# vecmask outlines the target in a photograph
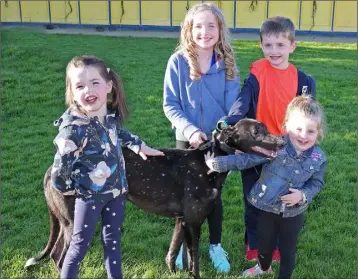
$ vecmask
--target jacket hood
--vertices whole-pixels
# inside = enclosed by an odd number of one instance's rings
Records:
[[[92,118],[98,118],[96,117],[90,117],[84,114],[79,111],[74,109],[68,108],[61,116],[60,118],[54,121],[54,126],[58,127],[59,131],[60,131],[66,127],[72,125],[85,125],[89,124]],[[119,124],[121,119],[118,113],[113,111],[108,111],[106,116],[105,117],[107,122],[112,123],[116,122],[115,123]]]
[[[216,58],[215,64],[210,67],[210,68],[206,73],[206,75],[211,74],[215,74],[223,70],[225,70],[225,65],[223,60],[222,59],[218,59]],[[182,56],[184,58],[189,70],[189,65],[187,57],[185,56],[183,51],[179,51],[172,55],[177,59],[178,59],[178,56]]]
[[[59,131],[68,126],[72,124],[77,120],[83,122],[89,123],[89,118],[84,115],[82,115],[78,112],[79,113],[75,112],[75,114],[72,110],[68,109],[61,115],[61,117],[54,121],[54,126],[58,127]]]

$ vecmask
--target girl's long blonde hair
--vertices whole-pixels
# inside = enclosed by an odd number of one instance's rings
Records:
[[[233,80],[238,74],[236,67],[234,52],[230,43],[229,31],[222,11],[215,5],[211,3],[201,3],[191,7],[188,11],[182,24],[181,27],[180,43],[176,50],[183,53],[183,55],[187,58],[190,69],[190,78],[193,80],[199,80],[201,77],[201,73],[197,57],[198,56],[195,49],[196,45],[193,39],[192,32],[194,16],[200,12],[207,11],[211,11],[217,20],[219,29],[219,38],[217,43],[215,44],[214,49],[216,55],[218,59],[222,59],[224,62],[226,75],[226,79]]]

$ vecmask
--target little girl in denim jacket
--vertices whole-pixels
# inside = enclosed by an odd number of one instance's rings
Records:
[[[67,66],[66,73],[66,102],[69,108],[54,124],[59,127],[59,132],[54,141],[57,151],[52,169],[51,178],[53,187],[66,195],[75,195],[74,229],[69,249],[65,257],[61,273],[61,279],[77,278],[80,264],[86,253],[96,228],[96,224],[100,216],[102,217],[102,241],[104,249],[104,260],[108,278],[122,278],[121,263],[120,230],[123,221],[127,184],[125,169],[125,164],[121,148],[126,147],[138,154],[145,160],[147,155],[152,156],[164,155],[159,151],[148,147],[136,136],[125,130],[120,124],[120,120],[124,118],[128,112],[122,84],[117,74],[106,66],[102,61],[93,56],[80,56],[72,59]]]
[[[324,184],[324,175],[327,163],[325,154],[317,144],[318,140],[322,140],[324,135],[324,117],[323,110],[319,103],[308,96],[300,96],[293,99],[288,106],[285,117],[284,126],[287,132],[285,136],[286,146],[279,151],[274,159],[270,160],[261,156],[241,153],[233,155],[215,157],[207,156],[206,162],[211,171],[224,172],[231,170],[240,170],[264,163],[261,175],[248,196],[248,201],[260,211],[258,222],[258,245],[259,263],[255,266],[244,271],[241,275],[251,277],[271,272],[272,253],[275,247],[276,235],[279,234],[279,248],[281,255],[279,278],[290,278],[295,265],[296,247],[299,233],[303,224],[303,213],[316,195],[320,192]],[[248,165],[244,163],[249,157],[252,164]]]

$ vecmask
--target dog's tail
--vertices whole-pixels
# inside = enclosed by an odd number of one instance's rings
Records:
[[[50,231],[48,241],[46,246],[41,253],[37,256],[33,258],[28,259],[25,264],[24,268],[28,268],[29,267],[38,264],[43,258],[48,257],[58,237],[60,230],[60,225],[58,220],[48,207],[49,218],[50,220]]]

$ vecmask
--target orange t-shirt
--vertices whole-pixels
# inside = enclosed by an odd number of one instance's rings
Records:
[[[263,58],[253,63],[250,68],[250,72],[257,78],[260,88],[257,107],[256,119],[262,122],[266,125],[269,132],[275,135],[283,134],[282,126],[287,106],[293,98],[297,95],[298,81],[298,76],[296,67],[291,64],[290,63],[287,69],[282,70],[272,67],[267,59]]]

